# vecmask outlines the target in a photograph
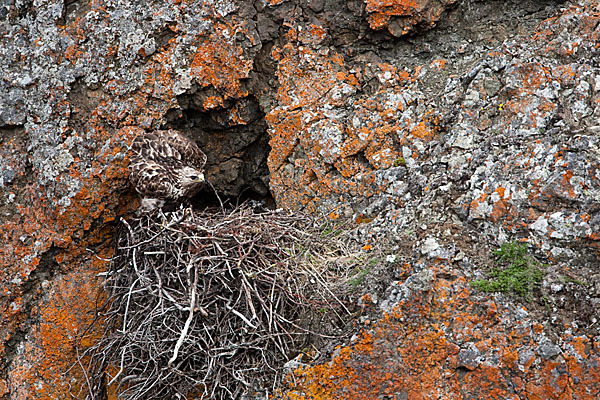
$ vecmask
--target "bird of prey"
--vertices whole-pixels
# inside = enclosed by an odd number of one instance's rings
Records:
[[[204,166],[206,162],[206,156],[194,141],[175,130],[159,130],[143,134],[134,139],[131,150],[129,170],[131,183],[135,186],[136,191],[142,195],[141,212],[149,212],[161,207],[168,203],[178,203],[191,198],[197,193],[205,181],[204,172]]]

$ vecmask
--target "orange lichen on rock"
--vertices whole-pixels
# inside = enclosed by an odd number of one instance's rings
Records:
[[[528,319],[519,321],[511,320],[511,312],[506,308],[498,309],[494,301],[482,302],[471,297],[469,287],[464,278],[449,280],[435,276],[431,289],[422,292],[412,291],[409,297],[395,305],[383,318],[361,334],[354,342],[335,351],[330,362],[296,369],[287,381],[287,388],[280,396],[287,399],[348,399],[405,398],[414,399],[451,398],[510,398],[517,391],[520,397],[546,399],[591,399],[599,393],[600,381],[593,365],[600,360],[600,349],[592,349],[588,338],[566,336],[562,354],[546,359],[534,351],[543,335],[536,324],[531,324]],[[456,298],[458,292],[467,295]],[[438,266],[430,270],[435,274]]]
[[[446,64],[446,60],[442,59],[438,59],[433,61],[430,63],[430,68],[441,70],[445,68]]]
[[[495,221],[504,221],[507,225],[514,218],[515,218],[519,215],[510,202],[511,197],[511,193],[506,191],[504,187],[501,186],[495,189],[494,193],[490,196],[493,203],[492,210],[490,213],[490,220]]]
[[[93,275],[101,271],[89,268],[94,259],[90,252],[110,242],[112,232],[110,222],[134,209],[137,202],[128,192],[127,152],[133,138],[140,133],[163,123],[168,110],[178,107],[175,89],[182,77],[210,92],[205,104],[207,109],[221,106],[223,99],[244,97],[248,94],[241,81],[247,78],[254,62],[237,40],[255,41],[244,21],[223,18],[207,4],[205,16],[215,29],[195,32],[188,50],[176,54],[177,41],[170,39],[156,49],[140,48],[133,53],[139,79],[133,84],[118,71],[93,70],[102,83],[93,88],[80,82],[71,82],[71,97],[67,87],[52,88],[46,97],[57,100],[51,105],[56,109],[48,118],[60,119],[61,130],[36,133],[42,137],[56,135],[58,143],[53,145],[68,160],[64,167],[55,167],[50,159],[47,166],[32,168],[26,161],[28,150],[30,132],[23,132],[19,145],[7,140],[0,145],[0,156],[15,164],[14,169],[25,182],[16,189],[10,215],[0,223],[0,280],[4,297],[0,303],[3,314],[0,324],[2,339],[0,354],[6,358],[6,351],[16,352],[16,346],[26,346],[17,357],[11,356],[11,373],[8,383],[0,382],[0,393],[10,390],[13,398],[67,398],[69,385],[80,386],[85,380],[75,373],[72,382],[69,368],[74,361],[73,344],[77,334],[84,331],[97,305],[94,298],[100,285]],[[90,64],[89,60],[99,55],[98,65],[114,67],[127,49],[113,43],[101,43],[107,48],[91,48],[85,43],[91,33],[88,19],[78,16],[60,27],[58,33],[67,45],[56,54],[56,59],[69,65]],[[100,3],[93,2],[83,12],[93,13],[97,19],[94,27],[106,27],[110,14]],[[185,34],[176,24],[170,23],[167,34]],[[30,332],[27,339],[18,336],[21,331]],[[185,8],[186,4],[176,1],[176,7]],[[10,350],[4,345],[10,341],[14,342]],[[48,296],[38,308],[41,296]],[[44,178],[50,181],[47,185],[40,183]],[[174,57],[180,57],[178,64],[173,63]],[[64,80],[73,73],[65,72]],[[244,123],[239,114],[236,121]]]
[[[415,10],[421,7],[425,2],[420,2],[417,0],[366,0],[366,12],[376,12],[374,11],[384,12],[390,15],[407,15],[409,10]]]
[[[234,21],[216,23],[208,38],[200,38],[196,45],[197,49],[191,62],[191,75],[202,87],[211,86],[223,95],[225,99],[243,97],[247,96],[247,91],[242,87],[240,80],[248,77],[254,61],[244,58],[244,49],[234,42],[235,35],[244,34],[245,30],[244,24]]]
[[[589,2],[584,7],[572,5],[560,15],[545,20],[537,29],[536,34],[532,37],[536,40],[544,43],[543,52],[549,55],[556,55],[564,57],[570,57],[575,56],[580,48],[581,44],[580,38],[584,37],[592,43],[598,44],[600,39],[600,34],[597,29],[598,20],[600,19],[595,2]],[[554,27],[569,23],[569,19],[574,15],[578,15],[579,35],[567,38],[554,28]]]
[[[2,278],[3,282],[33,282],[35,293],[24,293],[21,286],[14,285],[10,294],[14,312],[5,312],[1,328],[6,332],[14,331],[28,317],[36,317],[39,321],[30,333],[22,353],[13,361],[9,377],[10,392],[17,398],[30,398],[43,399],[66,398],[70,385],[77,386],[83,382],[82,376],[76,379],[77,384],[63,378],[74,362],[73,343],[95,316],[100,285],[95,277],[102,267],[98,265],[92,269],[83,268],[87,248],[109,243],[111,233],[109,228],[86,233],[95,219],[108,220],[114,217],[115,210],[101,205],[115,200],[114,183],[124,176],[116,163],[111,168],[105,169],[102,179],[90,177],[87,184],[74,196],[69,208],[52,210],[46,205],[50,202],[38,194],[30,200],[31,207],[20,207],[21,221],[5,233],[5,245],[2,250],[11,253],[2,258],[2,263],[10,263],[2,269],[7,276]],[[24,314],[29,309],[25,306],[19,306],[26,294],[28,303],[32,301],[31,296],[49,296],[49,300],[39,307],[31,306],[30,315]],[[39,282],[39,276],[50,279],[59,265],[66,275],[57,281]],[[51,249],[55,249],[55,256],[36,256]],[[41,257],[44,257],[44,266],[40,265]],[[39,272],[35,271],[42,267],[47,270]]]
[[[97,318],[95,310],[104,301],[97,274],[105,268],[105,262],[97,258],[89,265],[87,270],[70,273],[52,282],[44,282],[40,289],[45,299],[39,306],[39,322],[30,334],[30,338],[14,361],[9,374],[9,390],[15,398],[26,398],[47,399],[67,398],[67,393],[87,393],[84,376],[80,365],[76,364],[77,356],[76,347],[81,351],[98,339],[101,332],[101,324],[91,325]],[[108,257],[111,252],[103,251],[98,257]]]
[[[369,18],[369,24],[372,29],[380,29],[386,26],[389,21],[391,16],[411,16],[418,9],[418,0],[366,0],[366,11],[370,13]]]
[[[407,34],[419,25],[432,26],[438,21],[445,9],[456,2],[456,0],[444,0],[440,1],[422,0],[366,0],[366,10],[368,14],[368,20],[369,24],[372,29],[381,29],[385,27],[395,36],[399,36]],[[401,17],[394,21],[393,17]]]
[[[287,35],[289,42],[272,50],[272,56],[277,62],[279,85],[277,93],[277,105],[265,116],[269,129],[271,151],[268,160],[271,177],[271,189],[280,206],[295,209],[324,205],[326,198],[349,199],[353,196],[368,197],[385,190],[387,182],[374,179],[375,172],[396,166],[402,156],[401,144],[412,149],[434,139],[441,130],[439,118],[435,110],[429,110],[416,120],[407,108],[412,106],[413,98],[402,91],[401,85],[415,84],[418,72],[413,75],[390,64],[382,63],[375,66],[375,74],[382,86],[375,94],[354,96],[351,103],[349,99],[363,83],[358,77],[363,76],[360,71],[349,71],[339,53],[319,47],[325,30],[291,27]]]
[[[305,30],[291,29],[287,37],[296,38],[301,42],[292,41],[279,48],[274,49],[272,55],[278,62],[277,74],[280,84],[277,94],[278,106],[265,117],[269,127],[271,151],[268,160],[273,191],[280,205],[290,208],[308,207],[317,198],[339,192],[342,186],[344,192],[359,191],[362,184],[348,178],[352,172],[359,171],[361,167],[344,157],[344,148],[348,147],[346,141],[350,131],[346,124],[331,117],[328,109],[343,106],[345,101],[345,93],[353,92],[356,81],[345,69],[336,53],[323,52],[310,46],[321,41],[325,30],[313,28]],[[322,164],[323,159],[341,169],[337,175],[323,169]],[[383,155],[372,154],[375,160]],[[311,35],[317,35],[314,40]]]
[[[415,138],[431,140],[439,133],[441,129],[439,123],[439,119],[431,110],[424,113],[421,120],[417,122],[415,126],[411,129],[409,135]]]

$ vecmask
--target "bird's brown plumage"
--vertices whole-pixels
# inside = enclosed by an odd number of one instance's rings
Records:
[[[151,209],[168,202],[178,202],[195,195],[202,186],[204,179],[203,169],[206,162],[206,156],[195,142],[173,129],[169,130],[155,131],[138,136],[132,144],[129,169],[130,173],[130,180],[135,187],[136,191],[142,195],[142,208]]]

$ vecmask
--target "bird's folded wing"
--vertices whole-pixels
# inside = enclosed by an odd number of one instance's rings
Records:
[[[130,163],[130,182],[134,185],[137,192],[144,196],[149,196],[155,198],[161,198],[165,199],[173,197],[175,188],[174,183],[175,178],[171,170],[163,165],[145,160]]]
[[[152,160],[156,160],[160,158],[164,159],[166,158],[180,161],[185,165],[200,170],[204,167],[207,158],[204,152],[199,148],[195,142],[177,131],[172,130],[159,130],[146,133],[137,137],[132,144],[132,151],[134,155],[138,157]]]
[[[188,166],[193,167],[199,170],[203,168],[206,162],[206,155],[197,145],[194,141],[174,130],[168,130],[164,131],[157,131],[171,147],[179,153],[181,161]]]

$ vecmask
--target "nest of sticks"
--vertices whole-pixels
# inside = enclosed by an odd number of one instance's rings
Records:
[[[82,355],[86,362],[89,391],[87,399],[94,398],[94,387],[117,385],[120,399],[191,398],[234,399],[258,389],[265,395],[282,379],[282,368],[286,361],[296,356],[315,334],[324,335],[324,320],[342,322],[350,314],[340,288],[345,283],[343,267],[335,262],[345,251],[342,243],[324,235],[309,216],[278,211],[255,212],[249,205],[230,210],[195,211],[189,208],[121,222],[115,252],[106,275],[107,304],[104,311],[105,332],[101,340]]]

